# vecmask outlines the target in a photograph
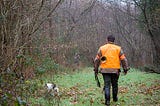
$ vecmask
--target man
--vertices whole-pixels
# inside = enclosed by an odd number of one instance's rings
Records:
[[[122,62],[123,71],[124,69],[124,74],[127,74],[128,69],[129,71],[129,67],[127,61],[127,60],[120,46],[115,45],[114,43],[115,37],[112,35],[111,35],[107,37],[107,43],[99,48],[98,52],[95,59],[95,69],[94,67],[95,74],[98,74],[98,68],[100,65],[100,72],[102,73],[104,81],[105,100],[105,105],[108,106],[110,105],[110,87],[112,84],[112,90],[113,100],[114,102],[118,101],[118,96],[117,98],[118,90],[118,80],[120,72],[120,65]]]

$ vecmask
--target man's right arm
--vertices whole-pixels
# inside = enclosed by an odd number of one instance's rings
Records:
[[[98,69],[100,64],[100,58],[102,54],[101,55],[101,50],[99,49],[96,56],[94,60],[94,69],[95,73],[99,74],[98,73]]]
[[[122,49],[121,48],[120,54],[120,58],[124,72],[126,74],[128,73],[126,72],[130,69],[128,63],[127,59],[124,54]]]

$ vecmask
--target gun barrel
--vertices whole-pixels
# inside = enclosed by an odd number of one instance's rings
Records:
[[[95,75],[95,79],[97,83],[97,86],[100,87],[101,87],[101,85],[97,75]]]

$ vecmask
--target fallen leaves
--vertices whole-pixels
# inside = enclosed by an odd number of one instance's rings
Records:
[[[95,100],[95,98],[93,97],[95,94],[95,90],[97,89],[89,88],[82,89],[84,88],[80,87],[82,85],[77,85],[79,84],[76,85],[69,88],[61,88],[61,93],[62,91],[61,96],[61,98],[69,98],[70,102],[70,104],[75,105],[73,104],[77,104],[80,100],[81,98],[79,97],[84,96],[83,100],[84,98],[85,100],[85,98],[89,100],[91,106],[94,102]],[[81,102],[83,103],[82,100]]]
[[[120,86],[119,89],[119,93],[123,94],[124,93],[128,93],[128,87],[124,87]]]
[[[153,85],[150,87],[146,87],[141,90],[142,92],[140,93],[152,95],[154,91],[160,90],[160,85]]]

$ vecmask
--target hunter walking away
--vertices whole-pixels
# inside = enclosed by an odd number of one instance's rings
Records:
[[[110,89],[112,85],[112,93],[113,101],[116,102],[118,101],[118,81],[120,73],[121,72],[120,67],[120,66],[122,62],[123,71],[124,69],[124,74],[128,74],[127,73],[129,69],[128,63],[123,51],[121,47],[115,44],[114,45],[115,37],[113,35],[109,35],[107,38],[107,43],[99,48],[97,55],[96,54],[94,69],[95,75],[97,75],[99,71],[98,69],[100,66],[100,73],[102,73],[104,81],[104,87],[105,95],[104,93],[105,99],[105,104],[106,106],[110,106]]]

